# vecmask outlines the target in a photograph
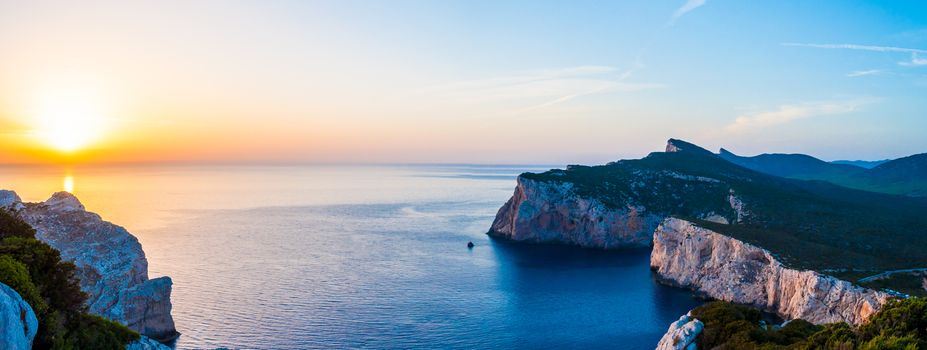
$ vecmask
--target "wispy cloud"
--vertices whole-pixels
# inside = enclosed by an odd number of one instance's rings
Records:
[[[619,92],[630,92],[661,88],[663,84],[632,82],[627,81],[642,65],[637,64],[628,69],[622,70],[608,66],[582,66],[524,72],[516,74],[492,78],[455,82],[430,87],[415,91],[410,95],[418,97],[429,96],[425,100],[457,101],[468,105],[503,104],[511,108],[510,113],[518,114],[541,109],[564,103],[580,97],[604,93]]]
[[[851,72],[846,75],[848,77],[859,77],[872,75],[876,75],[882,73],[882,70],[876,69],[872,69],[868,70],[863,70],[855,71]]]
[[[685,4],[684,4],[674,12],[668,24],[669,25],[673,25],[680,18],[686,14],[706,4],[707,0],[687,0]]]
[[[918,57],[917,53],[912,53],[912,57],[910,61],[905,61],[899,62],[900,65],[907,66],[920,66],[927,65],[927,58],[922,58]]]
[[[453,82],[427,87],[416,91],[412,94],[433,93],[445,95],[454,95],[458,94],[469,95],[474,92],[489,90],[508,89],[516,89],[523,88],[527,85],[538,84],[545,82],[571,80],[598,80],[598,77],[615,72],[618,69],[610,66],[578,66],[555,69],[551,69],[523,72],[489,78]],[[522,90],[526,95],[533,95],[532,91]],[[508,97],[510,93],[499,96]]]
[[[782,43],[781,46],[804,47],[826,49],[834,49],[857,50],[881,52],[894,52],[918,54],[927,54],[927,50],[921,49],[899,47],[887,46],[855,45],[857,44],[824,44],[802,43]]]
[[[900,61],[897,65],[906,66],[918,66],[927,65],[927,60],[918,56],[920,54],[927,54],[927,50],[923,49],[889,46],[855,45],[857,44],[824,44],[802,43],[781,43],[782,46],[803,47],[826,49],[855,50],[890,53],[910,53],[912,58],[908,61]],[[869,74],[853,75],[852,74],[847,76],[860,76]]]
[[[827,101],[811,102],[798,104],[782,105],[773,110],[750,113],[738,116],[735,121],[724,128],[726,131],[735,133],[749,131],[786,123],[797,120],[810,118],[820,116],[842,114],[849,113],[857,110],[864,105],[876,102],[878,99],[870,98],[865,98],[841,101]]]
[[[592,88],[592,89],[564,95],[543,103],[529,107],[517,112],[519,114],[530,111],[544,108],[569,101],[578,97],[600,93],[608,91],[623,92],[629,92],[660,88],[664,86],[661,84],[632,83],[625,83],[624,81],[631,77],[634,73],[643,68],[643,64],[637,62],[630,68],[621,72],[614,81],[608,83],[601,86]]]

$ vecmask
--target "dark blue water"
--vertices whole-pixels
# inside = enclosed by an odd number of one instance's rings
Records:
[[[152,276],[169,275],[174,279],[173,312],[181,336],[177,348],[307,349],[358,348],[381,349],[555,349],[588,348],[652,349],[671,322],[699,303],[687,292],[656,284],[650,272],[648,250],[602,251],[566,247],[529,245],[491,240],[485,233],[496,212],[513,191],[515,169],[452,167],[402,167],[398,168],[271,168],[172,169],[140,175],[147,187],[122,186],[123,198],[152,201],[160,208],[120,206],[123,212],[140,211],[161,217],[151,228],[135,230],[148,254]],[[141,222],[123,219],[130,230]],[[468,240],[477,244],[472,250],[466,248]],[[115,198],[101,192],[99,198]]]

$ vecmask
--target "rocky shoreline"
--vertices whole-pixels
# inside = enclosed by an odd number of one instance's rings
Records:
[[[494,237],[520,242],[565,244],[591,248],[653,247],[651,265],[661,283],[691,289],[709,298],[751,305],[775,313],[787,319],[802,318],[814,323],[845,322],[858,325],[889,299],[888,294],[856,286],[851,283],[812,271],[803,271],[786,268],[768,251],[722,234],[698,227],[691,222],[648,212],[646,208],[630,206],[618,209],[610,208],[599,201],[577,195],[569,182],[539,181],[519,176],[513,196],[500,208],[488,234]],[[738,217],[750,215],[746,205],[732,194],[729,198],[731,209]],[[716,222],[727,223],[722,216]]]
[[[106,221],[96,214],[87,211],[75,196],[66,192],[58,192],[46,201],[37,203],[25,203],[12,191],[0,190],[0,206],[22,219],[36,230],[36,238],[48,244],[60,252],[62,259],[76,264],[81,290],[89,295],[87,303],[90,312],[123,324],[143,335],[142,340],[129,345],[133,349],[167,349],[158,342],[169,342],[178,337],[172,316],[170,298],[172,282],[169,276],[149,279],[147,259],[138,240],[124,228]]]
[[[725,204],[713,211],[698,209],[690,212],[692,220],[681,219],[651,202],[649,208],[635,199],[646,195],[647,179],[663,186],[667,178],[680,181],[680,188],[717,185],[724,182],[712,178],[656,171],[653,177],[643,170],[626,177],[632,184],[620,187],[614,200],[608,205],[602,201],[602,192],[577,191],[577,174],[570,180],[564,180],[569,170],[551,170],[543,175],[531,174],[520,175],[512,197],[499,209],[488,234],[493,237],[517,242],[563,244],[600,249],[632,247],[652,247],[650,266],[660,283],[690,289],[707,298],[747,305],[776,314],[785,319],[802,319],[817,324],[845,322],[851,325],[863,324],[892,298],[890,294],[862,287],[815,271],[798,269],[787,266],[768,250],[699,226],[696,221],[703,220],[726,226],[741,223],[752,218],[750,202],[746,202],[732,189],[710,194],[723,196]],[[701,329],[699,320],[686,316],[671,325],[659,349],[689,349]],[[691,151],[688,143],[670,140],[666,152]],[[578,181],[596,181],[593,176]]]

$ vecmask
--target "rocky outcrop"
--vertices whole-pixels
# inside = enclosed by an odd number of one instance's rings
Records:
[[[0,348],[11,350],[28,350],[32,348],[32,342],[36,334],[38,326],[38,322],[33,310],[29,304],[25,302],[17,292],[5,284],[0,283]]]
[[[735,222],[738,223],[744,222],[745,219],[749,217],[750,213],[746,208],[747,208],[746,204],[738,197],[736,196],[734,191],[732,189],[728,198],[729,205],[734,211],[736,215]]]
[[[0,190],[0,208],[6,208],[15,211],[21,209],[23,206],[22,202],[19,196],[15,192],[7,190]]]
[[[650,245],[653,231],[663,217],[647,213],[643,207],[628,206],[621,208],[609,208],[598,200],[578,196],[573,189],[573,184],[568,182],[542,181],[532,180],[519,176],[514,194],[504,206],[499,210],[490,230],[489,235],[517,241],[543,243],[560,243],[599,248],[611,248],[635,246],[645,247]]]
[[[651,266],[662,281],[669,284],[693,289],[711,298],[749,305],[776,313],[786,319],[803,319],[816,324],[844,321],[856,325],[863,323],[888,300],[889,294],[860,287],[844,281],[812,271],[803,271],[786,267],[767,250],[701,227],[683,219],[669,218],[659,225],[654,234],[654,246],[651,258]]]
[[[143,336],[140,339],[131,343],[127,344],[126,350],[172,350],[171,348],[159,342],[147,337]]]
[[[58,192],[45,202],[37,203],[22,203],[16,194],[5,190],[0,195],[0,207],[8,208],[36,229],[36,238],[47,243],[61,253],[62,259],[73,262],[77,268],[77,276],[80,280],[81,289],[89,295],[88,304],[90,312],[124,324],[146,336],[163,341],[172,339],[177,336],[170,310],[171,281],[169,276],[148,280],[148,264],[139,241],[124,228],[103,220],[99,215],[87,211],[77,198],[66,192]]]
[[[696,339],[701,333],[704,327],[703,323],[697,319],[692,317],[690,312],[671,324],[668,330],[661,339],[657,345],[656,350],[697,350]]]
[[[168,277],[159,277],[130,287],[120,294],[116,306],[121,307],[124,323],[130,328],[136,330],[140,333],[159,339],[171,338],[176,336],[171,311],[172,305],[170,299],[170,293],[172,289],[172,280]],[[159,335],[167,335],[159,337]]]

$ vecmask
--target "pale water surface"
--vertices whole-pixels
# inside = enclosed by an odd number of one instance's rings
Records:
[[[547,167],[437,166],[136,166],[82,168],[0,167],[0,187],[16,190],[25,201],[40,201],[68,186],[88,208],[138,235],[148,257],[151,277],[169,275],[174,279],[173,314],[180,333],[177,348],[307,349],[312,348],[435,349],[582,348],[652,349],[670,322],[699,303],[687,292],[655,284],[649,269],[648,250],[606,252],[555,246],[518,245],[490,240],[485,234],[496,211],[512,193],[516,173],[543,170]],[[473,251],[466,248],[468,240],[477,244]]]

